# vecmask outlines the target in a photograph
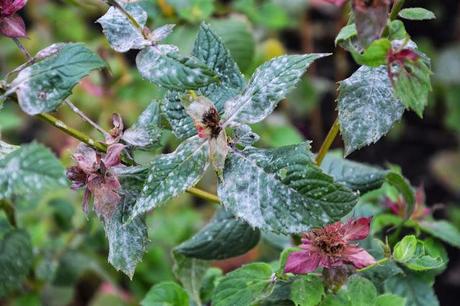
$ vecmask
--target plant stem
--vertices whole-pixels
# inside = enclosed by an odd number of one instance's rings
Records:
[[[361,269],[355,270],[359,273],[364,272],[371,269],[375,267],[383,264],[387,262],[391,258],[385,257],[375,262],[375,263]]]
[[[205,199],[211,202],[220,203],[220,201],[219,197],[213,194],[202,190],[194,187],[188,189],[187,192],[200,198]]]
[[[338,118],[337,118],[330,129],[326,138],[322,144],[319,152],[316,157],[315,163],[319,166],[320,166],[324,158],[328,152],[338,133],[340,128],[340,126]]]
[[[394,4],[390,14],[390,19],[391,21],[395,20],[398,16],[399,13],[403,7],[405,3],[405,0],[397,0]]]
[[[15,43],[21,52],[27,60],[32,60],[32,56],[31,55],[28,51],[20,41],[18,38],[12,38],[12,39]]]

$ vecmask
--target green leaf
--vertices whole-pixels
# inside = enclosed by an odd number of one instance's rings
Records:
[[[132,49],[141,49],[151,44],[152,43],[145,39],[141,31],[135,27],[126,15],[117,8],[113,6],[111,6],[104,16],[98,19],[96,22],[100,23],[103,29],[103,32],[113,49],[118,52],[126,52]],[[118,3],[136,20],[141,27],[145,27],[147,19],[147,13],[143,10],[141,6],[135,3],[124,3],[120,1]]]
[[[388,171],[362,163],[360,163],[345,159],[334,153],[328,153],[321,164],[321,169],[327,174],[331,175],[337,183],[341,183],[345,185],[349,188],[355,191],[359,191],[363,193],[380,188],[385,181]]]
[[[159,103],[153,100],[149,105],[139,117],[135,123],[128,129],[123,133],[123,140],[130,144],[134,146],[141,147],[150,147],[158,143],[160,139],[161,135],[160,122],[160,114]]]
[[[424,54],[420,54],[419,60],[406,60],[401,64],[391,67],[393,76],[392,81],[396,97],[398,97],[406,107],[413,110],[421,117],[423,117],[423,112],[428,103],[428,97],[429,93],[432,89],[430,76],[432,75],[430,60]]]
[[[185,141],[172,153],[158,156],[151,162],[149,174],[139,197],[136,203],[130,213],[130,219],[142,214],[156,207],[183,192],[197,183],[204,173],[208,165],[208,143],[197,137],[193,137]]]
[[[185,57],[176,52],[169,50],[161,50],[161,46],[148,47],[139,52],[136,58],[137,67],[142,77],[161,87],[174,90],[194,90],[206,86],[219,80],[216,74],[205,65],[195,58],[191,57]]]
[[[402,263],[410,269],[416,271],[422,271],[436,269],[442,267],[444,263],[441,257],[432,257],[431,254],[426,251],[424,243],[422,241],[418,241],[415,236],[411,235],[403,238],[403,240],[399,242],[395,245],[393,256],[396,261]]]
[[[292,283],[291,288],[291,293],[290,297],[296,306],[314,306],[319,305],[325,293],[325,289],[321,278],[314,276],[310,276],[302,276],[298,278]]]
[[[426,9],[418,7],[414,8],[409,8],[403,9],[399,12],[399,16],[402,18],[410,20],[431,20],[436,18],[435,14],[432,12]]]
[[[348,40],[357,35],[356,25],[354,23],[352,24],[347,25],[341,29],[337,36],[335,40],[335,44],[336,46],[340,44],[342,42]]]
[[[152,287],[141,302],[141,306],[189,306],[189,299],[187,294],[182,287],[173,282],[162,282]]]
[[[353,57],[358,64],[373,67],[378,67],[387,63],[387,56],[389,51],[391,47],[391,43],[388,39],[385,38],[373,41],[365,51],[361,54],[357,52],[352,52]]]
[[[19,146],[12,145],[7,143],[0,140],[0,159],[2,159],[6,157],[6,156],[19,148]]]
[[[220,38],[225,46],[229,49],[230,53],[242,71],[246,71],[252,64],[255,53],[256,43],[251,30],[250,25],[246,20],[242,20],[236,16],[232,18],[222,18],[209,20],[211,27]]]
[[[74,86],[84,77],[94,70],[103,68],[107,65],[100,57],[82,44],[78,43],[68,43],[55,45],[54,53],[42,60],[20,71],[16,78],[11,84],[12,88],[16,91],[21,109],[29,115],[35,115],[41,113],[53,111],[70,95]]]
[[[243,306],[247,305],[251,305],[270,295],[274,286],[274,282],[272,282],[272,270],[269,264],[263,263],[252,263],[229,273],[222,279],[215,290],[213,298],[213,306],[230,306],[239,305]]]
[[[406,306],[439,306],[439,302],[436,296],[432,287],[432,283],[428,282],[418,275],[410,272],[404,272],[406,273],[394,276],[389,279],[385,281],[385,288],[387,292],[392,293],[396,295],[401,296],[406,298]]]
[[[399,20],[394,20],[389,23],[388,28],[389,26],[389,38],[391,41],[396,40],[403,40],[407,38],[408,36],[403,22]]]
[[[405,263],[411,260],[416,254],[417,246],[418,242],[415,236],[413,235],[408,235],[410,236],[405,236],[402,240],[395,245],[393,255],[394,259],[399,262],[404,263]]]
[[[357,195],[341,184],[335,183],[331,177],[321,171],[314,163],[307,143],[289,146],[268,150],[247,147],[244,151],[234,151],[227,158],[222,181],[218,187],[219,196],[227,209],[253,226],[274,232],[287,234],[307,231],[313,227],[320,227],[326,224],[337,220],[344,216],[353,208],[357,201]]]
[[[224,124],[235,122],[251,124],[261,121],[271,113],[277,105],[297,83],[311,63],[318,59],[330,55],[328,54],[310,54],[306,55],[287,55],[278,57],[260,66],[253,75],[246,88],[241,95],[227,102],[225,108]]]
[[[0,198],[11,198],[17,196],[31,196],[55,188],[67,186],[64,168],[53,154],[45,146],[34,143],[33,144],[25,145],[5,156],[0,162]]]
[[[460,248],[460,231],[452,224],[446,221],[440,220],[442,221],[423,221],[419,223],[421,230],[455,247]]]
[[[197,305],[202,305],[200,295],[200,291],[209,266],[209,262],[193,258],[189,258],[182,255],[174,251],[172,253],[174,261],[173,271],[175,276],[181,283],[184,288],[187,292],[191,300]]]
[[[223,273],[221,269],[213,267],[212,267],[207,270],[202,282],[202,285],[200,289],[200,296],[203,303],[204,304],[209,304],[211,301],[212,295],[220,280],[223,276]]]
[[[0,298],[5,297],[10,291],[20,287],[23,280],[24,280],[32,266],[33,255],[32,250],[32,246],[29,235],[24,230],[9,230],[0,242]]]
[[[394,123],[400,119],[404,111],[404,105],[394,96],[390,81],[385,67],[373,68],[363,66],[356,71],[350,78],[340,82],[338,102],[338,107],[341,133],[345,144],[345,152],[347,156],[354,151],[377,141],[390,130]]]
[[[109,251],[108,260],[115,269],[120,270],[132,279],[137,264],[141,262],[148,245],[148,231],[143,216],[138,216],[128,223],[124,223],[127,213],[131,208],[140,192],[143,185],[142,184],[147,174],[145,169],[141,167],[131,167],[127,168],[123,168],[122,172],[117,173],[119,179],[122,187],[120,193],[122,197],[122,201],[117,207],[110,219],[104,219],[103,221],[106,234],[109,244]]]
[[[403,196],[406,203],[406,207],[405,216],[404,220],[408,220],[412,215],[414,211],[415,207],[415,194],[413,189],[407,179],[406,179],[400,174],[396,172],[388,172],[385,178],[387,182],[398,190]]]
[[[374,304],[377,296],[377,291],[375,287],[372,282],[362,277],[355,275],[350,278],[347,284],[348,293],[350,297],[351,303],[352,306],[366,306]]]
[[[405,306],[406,304],[406,299],[402,297],[392,294],[384,294],[379,296],[378,296],[375,301],[375,306]]]
[[[190,239],[178,246],[175,251],[189,257],[207,260],[220,260],[238,256],[244,254],[257,245],[260,238],[260,231],[257,229],[253,229],[250,225],[243,221],[238,219],[224,209],[219,209],[216,215],[209,223]]]

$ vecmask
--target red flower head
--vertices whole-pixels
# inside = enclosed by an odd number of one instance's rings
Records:
[[[413,212],[410,218],[413,220],[420,220],[431,214],[431,209],[425,207],[426,197],[423,185],[417,188],[415,195],[415,207]],[[399,196],[397,200],[393,201],[389,198],[385,198],[385,204],[391,211],[395,215],[397,215],[403,218],[405,217],[406,209],[407,204],[403,197]]]
[[[24,7],[27,1],[28,0],[0,0],[0,34],[12,38],[25,37],[26,33],[25,24],[22,18],[15,13]]]
[[[67,177],[72,183],[72,189],[77,189],[86,187],[83,200],[83,210],[87,214],[89,200],[92,194],[94,198],[94,208],[97,214],[106,218],[110,217],[116,207],[122,199],[118,193],[121,187],[117,177],[112,170],[113,167],[120,165],[120,155],[125,146],[121,144],[114,144],[109,147],[105,156],[102,156],[97,152],[88,146],[81,144],[77,149],[73,156],[78,165],[72,167],[67,170]]]
[[[337,222],[333,224],[307,232],[303,237],[301,247],[304,250],[291,253],[288,258],[285,269],[285,273],[304,274],[315,271],[319,266],[328,269],[339,267],[346,264],[350,264],[357,268],[362,268],[375,263],[375,259],[365,250],[359,247],[353,241],[365,239],[369,234],[371,217],[352,220],[346,223]]]

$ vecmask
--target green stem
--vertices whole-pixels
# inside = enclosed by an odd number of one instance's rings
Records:
[[[319,166],[320,166],[324,158],[328,152],[338,133],[340,129],[340,126],[338,118],[337,118],[330,129],[326,138],[322,144],[319,152],[316,157],[315,163]]]
[[[405,0],[397,0],[393,6],[392,10],[390,14],[390,19],[391,21],[395,20],[398,16],[399,13],[403,7],[405,3]]]
[[[385,257],[375,262],[375,263],[361,269],[355,270],[359,273],[364,272],[378,266],[383,264],[387,262],[391,258]]]

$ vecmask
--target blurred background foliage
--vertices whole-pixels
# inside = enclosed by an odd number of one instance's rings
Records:
[[[334,52],[334,56],[325,59],[312,67],[296,89],[267,120],[254,128],[261,138],[257,146],[274,147],[311,140],[313,148],[317,150],[335,117],[336,82],[348,77],[357,67],[347,53],[333,45],[335,35],[347,21],[348,15],[340,9],[317,0],[141,0],[142,5],[149,15],[150,28],[175,22],[178,26],[166,42],[178,45],[183,53],[190,53],[200,21],[206,20],[222,38],[245,75],[250,75],[258,65],[269,59],[287,53]],[[80,209],[81,194],[65,190],[57,190],[41,198],[18,205],[18,222],[32,237],[34,257],[34,270],[21,289],[0,304],[16,306],[49,305],[84,305],[101,306],[136,305],[153,284],[172,279],[170,251],[172,247],[189,238],[212,216],[215,206],[186,194],[148,216],[150,246],[132,281],[116,271],[106,262],[107,244],[101,224],[91,215],[87,220]],[[387,137],[377,144],[350,155],[354,159],[379,165],[398,164],[414,185],[425,184],[428,205],[443,204],[436,212],[437,216],[449,219],[460,228],[460,6],[457,0],[440,1],[418,1],[417,5],[434,11],[438,19],[421,24],[408,21],[407,28],[424,52],[432,57],[435,74],[429,108],[423,120],[410,113]],[[106,6],[98,0],[30,0],[23,14],[27,24],[29,38],[23,40],[24,45],[33,53],[55,42],[82,41],[98,52],[109,64],[111,70],[92,74],[74,90],[71,100],[104,127],[109,129],[112,112],[120,112],[127,124],[131,124],[151,100],[162,97],[163,91],[141,78],[134,65],[135,53],[118,54],[111,50],[95,20],[105,12]],[[14,105],[7,105],[0,113],[0,131],[2,138],[11,143],[20,144],[36,140],[50,146],[61,158],[65,165],[71,165],[70,154],[78,143],[54,128],[24,114]],[[226,272],[252,260],[275,260],[288,242],[285,237],[266,236],[261,244],[244,256],[214,263]],[[460,257],[457,250],[448,248],[450,260],[449,267],[439,278],[436,289],[442,305],[456,305],[455,290],[460,288]],[[13,42],[0,37],[0,76],[4,75],[25,61]],[[56,115],[69,125],[78,128],[95,137],[99,136],[68,109],[62,106]],[[373,205],[360,205],[364,209],[382,210],[380,194],[368,199]],[[200,184],[201,188],[215,192],[215,182],[212,175],[207,175]],[[178,143],[170,132],[163,136],[166,150],[172,150]],[[139,152],[135,158],[145,161],[152,158],[151,154]],[[0,212],[0,228],[9,226],[4,215]],[[341,147],[338,139],[334,146]]]

